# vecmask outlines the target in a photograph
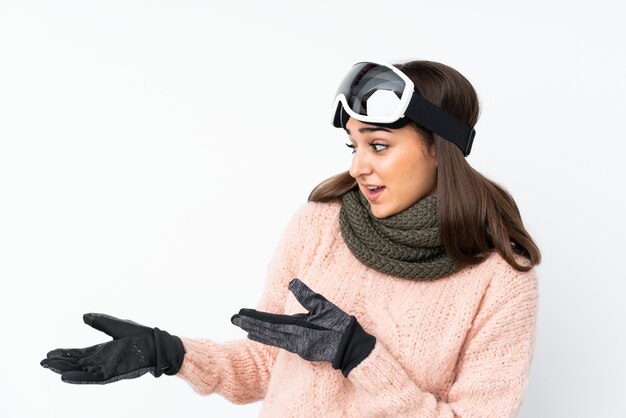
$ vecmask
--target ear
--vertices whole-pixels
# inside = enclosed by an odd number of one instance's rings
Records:
[[[434,143],[429,147],[427,154],[428,152],[428,156],[434,160],[435,162],[435,166],[437,166],[437,156],[436,147]]]

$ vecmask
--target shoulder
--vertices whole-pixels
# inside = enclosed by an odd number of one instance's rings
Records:
[[[297,208],[290,221],[288,229],[292,231],[299,231],[300,233],[317,232],[324,226],[332,225],[334,221],[338,218],[341,207],[341,201],[336,200],[329,202],[316,202],[308,201]]]
[[[519,271],[508,263],[497,251],[493,250],[482,264],[483,273],[488,277],[488,285],[487,292],[491,298],[499,299],[503,301],[508,299],[535,300],[538,298],[538,280],[535,267],[527,271]],[[528,259],[520,255],[513,255],[518,264],[524,265],[528,265]]]
[[[317,246],[320,237],[328,232],[326,229],[332,227],[338,223],[337,219],[341,206],[341,202],[315,202],[307,201],[299,206],[290,217],[284,230],[282,240],[284,244],[292,250],[303,251],[306,247]]]
[[[321,246],[328,245],[322,240],[331,238],[334,234],[329,232],[329,228],[334,228],[338,222],[337,217],[341,204],[333,202],[306,202],[298,207],[289,220],[282,236],[279,253],[284,255],[283,257],[290,260],[294,274],[301,270],[303,265],[310,263],[314,255]]]

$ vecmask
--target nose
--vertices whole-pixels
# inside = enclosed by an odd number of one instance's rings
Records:
[[[369,159],[365,152],[361,152],[357,149],[353,156],[352,163],[349,172],[352,177],[356,179],[362,176],[370,175],[372,172],[372,167],[369,161]]]

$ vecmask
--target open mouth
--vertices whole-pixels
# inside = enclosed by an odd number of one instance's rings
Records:
[[[381,186],[371,189],[366,187],[366,194],[367,198],[371,201],[375,200],[382,194],[385,189],[385,186]]]

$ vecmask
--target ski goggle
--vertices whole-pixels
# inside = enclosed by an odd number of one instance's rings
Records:
[[[344,128],[348,117],[367,123],[393,127],[400,127],[407,124],[410,120],[426,128],[457,145],[467,158],[471,150],[475,134],[475,130],[447,112],[427,100],[415,89],[414,84],[410,78],[393,65],[368,61],[355,64],[343,79],[336,93],[332,108],[333,114],[332,123],[334,127]]]

